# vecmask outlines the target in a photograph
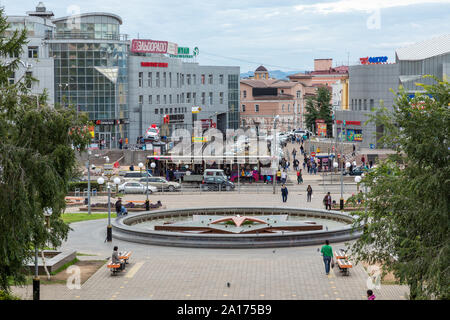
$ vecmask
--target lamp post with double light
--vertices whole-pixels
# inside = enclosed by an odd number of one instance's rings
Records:
[[[109,178],[107,182],[106,180],[107,185],[108,195],[108,216],[107,235],[106,240],[109,242],[113,241],[112,240],[112,235],[111,216],[111,201],[110,203],[111,195],[111,188],[109,180]],[[99,177],[96,182],[100,185],[102,185],[105,183],[105,179],[103,177]],[[113,181],[117,186],[120,182],[120,178],[116,177]]]

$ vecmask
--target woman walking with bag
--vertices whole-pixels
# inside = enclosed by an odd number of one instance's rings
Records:
[[[311,186],[309,185],[308,184],[307,191],[307,202],[311,202],[312,194],[313,191]]]

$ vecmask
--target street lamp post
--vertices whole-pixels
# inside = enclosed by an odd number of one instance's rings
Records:
[[[333,163],[333,167],[335,170],[338,166],[338,164],[335,160]],[[331,175],[331,185],[332,183],[333,172]]]
[[[35,246],[35,274],[33,280],[33,300],[40,300],[40,280],[39,275],[38,254],[38,246],[36,241]],[[44,213],[46,228],[50,229],[50,217],[52,214],[52,208],[44,208]]]
[[[112,235],[111,216],[110,195],[110,187],[109,182],[107,182],[108,198],[108,216],[107,235],[106,240],[109,242],[113,241],[112,240]],[[103,177],[99,177],[97,180],[97,181],[99,185],[103,185],[105,183],[105,179]]]
[[[277,120],[279,120],[279,115],[276,115],[274,118],[273,129],[273,137],[272,142],[273,140],[272,146],[273,144],[272,149],[273,150],[272,157],[275,159],[271,161],[275,161],[277,159],[276,154],[277,156],[277,141],[276,128]],[[276,171],[274,171],[273,180],[273,194],[277,193],[276,192],[276,175],[279,165],[277,160],[276,167],[277,168],[272,168]]]
[[[146,204],[148,200],[148,171],[146,167],[146,176],[145,174],[146,178]],[[144,166],[144,165],[141,161],[138,165],[140,169],[140,172]]]
[[[88,213],[90,216],[91,212],[91,191],[90,174],[90,158],[91,152],[92,151],[88,150],[88,160],[86,164],[88,172]]]

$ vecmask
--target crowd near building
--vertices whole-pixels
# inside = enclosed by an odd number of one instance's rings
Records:
[[[239,67],[209,66],[201,66],[195,60],[200,50],[185,47],[166,41],[128,39],[127,35],[119,33],[123,20],[115,14],[101,12],[85,13],[55,19],[53,12],[47,10],[43,3],[39,3],[35,11],[27,12],[27,16],[8,16],[7,20],[10,25],[6,34],[10,36],[16,30],[26,29],[29,42],[25,47],[20,58],[20,67],[15,73],[10,75],[10,82],[17,82],[26,74],[38,80],[30,87],[32,94],[39,94],[46,90],[50,104],[70,105],[75,107],[78,113],[87,113],[93,124],[94,140],[105,142],[105,147],[116,147],[120,139],[134,143],[152,125],[161,127],[166,118],[167,135],[176,128],[192,129],[195,120],[224,131],[228,128],[236,129],[239,125]]]

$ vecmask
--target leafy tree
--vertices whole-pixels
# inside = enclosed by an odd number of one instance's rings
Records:
[[[305,110],[306,110],[305,119],[306,125],[309,130],[313,130],[315,128],[317,119],[323,119],[327,125],[327,136],[332,137],[332,130],[331,103],[330,105],[331,98],[331,94],[329,90],[325,87],[319,87],[316,96],[313,98],[308,98],[306,103]]]
[[[0,10],[0,46],[0,201],[1,205],[0,216],[0,289],[9,292],[9,280],[16,284],[23,283],[25,272],[23,267],[34,254],[34,247],[41,248],[47,245],[57,248],[67,236],[69,228],[60,218],[64,207],[69,180],[73,175],[76,165],[75,151],[84,150],[89,140],[86,115],[77,118],[74,108],[65,108],[57,106],[48,106],[46,93],[38,95],[31,95],[27,87],[34,79],[24,77],[12,85],[7,81],[11,73],[18,70],[19,58],[22,51],[22,47],[27,43],[25,30],[13,33],[5,37],[8,24],[2,10]],[[43,209],[48,207],[53,209],[53,213],[50,219],[51,230],[45,227]]]
[[[449,83],[434,78],[438,83],[431,85],[421,85],[425,92],[410,100],[404,89],[400,88],[393,111],[382,108],[369,121],[384,125],[385,133],[383,143],[398,151],[380,163],[363,178],[362,182],[368,187],[367,202],[368,208],[367,213],[357,212],[357,224],[361,223],[365,225],[363,235],[351,246],[357,260],[364,260],[370,263],[381,262],[388,272],[392,271],[399,280],[410,287],[410,299],[450,299],[450,278],[449,198],[450,190],[450,159],[449,155],[450,119],[450,100]]]

